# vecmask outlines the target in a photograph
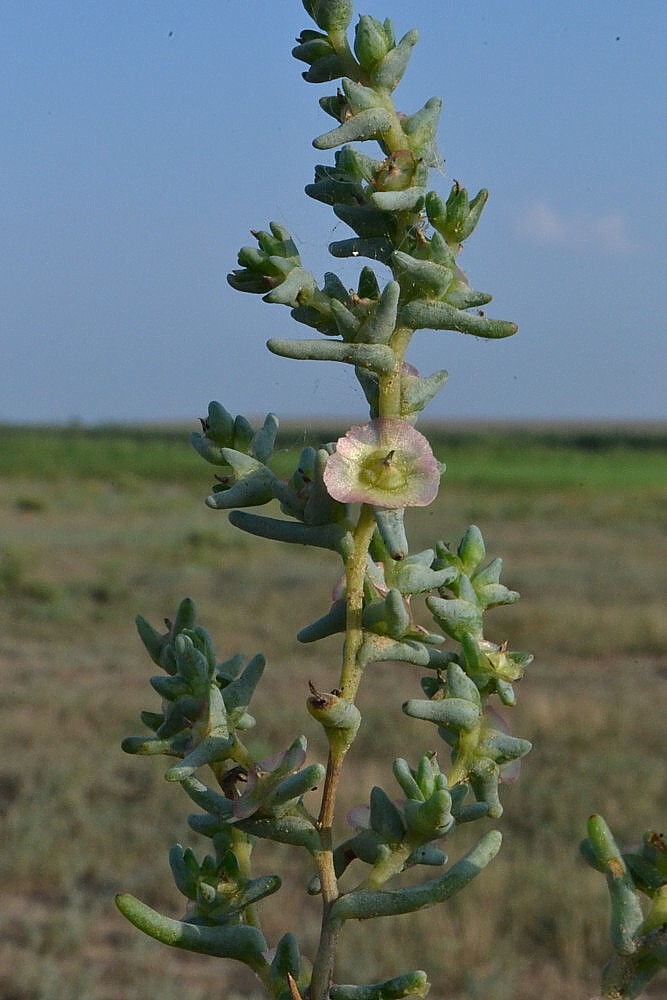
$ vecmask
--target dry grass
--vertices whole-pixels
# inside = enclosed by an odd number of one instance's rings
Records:
[[[204,466],[195,481],[118,474],[103,479],[70,474],[47,481],[17,469],[0,484],[0,673],[3,687],[0,762],[1,883],[0,994],[6,1000],[107,1000],[140,995],[146,1000],[250,997],[255,985],[242,969],[215,960],[172,952],[140,937],[113,909],[113,894],[125,888],[176,915],[181,905],[166,864],[167,847],[185,838],[188,801],[163,781],[160,761],[127,758],[118,749],[122,735],[141,731],[138,710],[157,707],[147,679],[154,670],[133,632],[132,617],[139,611],[158,623],[187,594],[196,599],[201,620],[213,635],[219,654],[266,652],[270,667],[253,705],[259,746],[277,750],[303,728],[315,757],[322,754],[321,739],[304,712],[294,717],[293,700],[311,678],[323,688],[336,682],[338,640],[300,648],[292,635],[326,608],[339,567],[331,554],[279,547],[234,533],[223,515],[208,511],[200,502],[210,483]],[[623,841],[667,820],[664,739],[667,698],[664,518],[667,496],[664,484],[545,487],[539,478],[532,488],[458,481],[450,462],[451,481],[436,506],[414,521],[414,549],[431,545],[438,537],[455,540],[472,520],[483,526],[490,556],[503,554],[507,583],[523,592],[519,605],[492,613],[494,637],[537,653],[520,690],[512,729],[535,742],[518,784],[505,790],[504,847],[498,860],[469,889],[445,908],[349,930],[339,975],[357,982],[414,967],[428,968],[436,1000],[543,1000],[595,994],[599,966],[606,953],[605,889],[601,879],[578,861],[577,846],[590,811],[602,811]],[[433,743],[435,733],[400,714],[401,700],[418,692],[418,668],[373,665],[360,698],[365,722],[349,762],[356,790],[345,788],[344,807],[364,799],[373,782],[391,787],[390,760],[399,753],[414,757]],[[286,870],[286,887],[267,904],[266,931],[272,939],[284,930],[284,911],[296,913],[294,929],[308,952],[315,942],[316,904],[303,899],[301,858],[284,849],[257,851],[259,870]],[[455,858],[475,831],[464,830],[448,848]],[[664,976],[649,996],[664,995]]]

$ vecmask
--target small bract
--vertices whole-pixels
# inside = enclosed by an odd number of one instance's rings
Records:
[[[343,503],[364,503],[377,507],[392,509],[429,505],[436,497],[442,468],[435,458],[427,439],[407,422],[399,419],[380,418],[363,425],[352,427],[336,444],[336,449],[327,462],[324,472],[324,483],[331,497]]]

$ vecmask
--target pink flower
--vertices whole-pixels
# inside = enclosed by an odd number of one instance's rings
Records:
[[[433,454],[428,440],[403,419],[373,419],[365,425],[352,427],[336,444],[336,450],[328,459],[324,472],[324,483],[331,497],[339,502],[348,503],[359,502],[386,509],[397,509],[409,506],[426,506],[436,498],[442,469]]]

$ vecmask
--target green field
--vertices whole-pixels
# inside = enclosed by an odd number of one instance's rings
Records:
[[[141,732],[139,710],[159,708],[147,678],[155,671],[134,633],[133,618],[138,611],[157,624],[190,595],[222,655],[265,653],[270,665],[253,704],[258,745],[275,752],[303,730],[316,760],[324,755],[319,734],[305,711],[293,715],[290,704],[310,679],[327,691],[337,679],[339,640],[300,647],[293,634],[326,610],[340,567],[331,553],[275,545],[234,531],[223,514],[204,507],[214,471],[190,449],[183,429],[0,428],[0,673],[3,688],[0,767],[0,996],[9,1000],[177,1000],[211,1000],[253,996],[254,981],[234,965],[165,949],[139,935],[114,911],[113,894],[126,889],[175,916],[183,910],[166,862],[169,845],[187,837],[188,799],[162,779],[163,761],[126,757],[118,746],[123,735]],[[521,686],[511,728],[535,743],[517,784],[505,789],[504,846],[498,858],[466,892],[438,910],[348,930],[339,979],[362,982],[419,966],[429,970],[434,1000],[536,1000],[593,996],[608,944],[604,880],[579,862],[578,847],[590,812],[602,812],[624,844],[649,827],[667,827],[666,719],[667,715],[667,428],[564,428],[434,428],[435,450],[448,467],[437,503],[406,518],[413,550],[457,539],[470,522],[484,531],[489,557],[504,557],[506,583],[523,594],[519,604],[490,614],[490,637],[537,656]],[[419,667],[372,665],[359,701],[365,721],[348,763],[357,791],[345,790],[342,811],[366,799],[373,782],[391,787],[390,759],[430,750],[424,728],[402,717],[400,702],[419,693]],[[259,847],[258,872],[286,871],[284,888],[267,902],[265,929],[273,942],[282,931],[285,910],[296,913],[293,929],[308,952],[315,945],[317,905],[303,895],[303,874],[291,852]],[[306,435],[295,426],[281,437],[276,459],[286,472]],[[453,859],[466,847],[465,830],[447,846]],[[665,974],[646,996],[665,997]],[[463,966],[464,953],[474,959],[474,974]],[[327,441],[341,429],[321,431]]]

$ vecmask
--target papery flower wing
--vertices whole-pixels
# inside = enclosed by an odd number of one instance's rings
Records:
[[[433,454],[428,440],[405,421],[396,419],[375,419],[364,425],[352,427],[336,444],[336,450],[328,459],[324,472],[324,483],[330,495],[339,502],[350,503],[358,502],[388,509],[397,509],[409,506],[425,506],[431,503],[437,494],[441,469]]]

